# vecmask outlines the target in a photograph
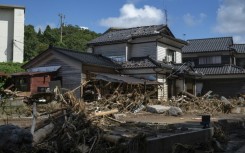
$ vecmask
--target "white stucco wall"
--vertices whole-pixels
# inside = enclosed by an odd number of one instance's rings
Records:
[[[14,34],[13,40],[14,38],[13,45],[13,62],[23,62],[24,48],[24,10],[22,9],[15,9],[14,12]]]
[[[10,7],[6,8],[2,8],[0,5],[0,56],[0,62],[18,62],[22,63],[23,62],[24,50],[24,8],[12,8]]]

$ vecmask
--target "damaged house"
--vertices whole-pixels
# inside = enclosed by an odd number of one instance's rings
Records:
[[[46,86],[40,84],[35,87],[39,89],[39,86],[45,87],[49,87],[51,84],[55,84],[69,90],[79,87],[85,80],[85,79],[90,77],[90,72],[109,73],[116,73],[114,69],[118,66],[109,59],[102,56],[84,52],[80,52],[61,48],[58,48],[50,46],[48,49],[37,56],[24,65],[23,64],[23,68],[26,69],[28,74],[36,73],[41,72],[43,73],[47,72],[54,67],[58,67],[51,72],[57,74],[51,78],[49,83],[46,83]],[[76,90],[76,95],[80,98],[83,94],[83,89],[79,90]],[[18,74],[18,77],[23,79],[27,76],[26,72],[25,75]],[[34,83],[30,82],[29,83],[27,90],[31,88],[28,88]],[[21,84],[21,82],[19,83],[16,82],[15,84]],[[16,76],[16,74],[13,75]],[[28,80],[30,79],[25,79]]]
[[[121,82],[131,84],[137,83],[147,85],[149,84],[157,86],[156,98],[166,100],[170,97],[176,95],[182,91],[187,91],[195,95],[196,95],[196,78],[200,78],[200,73],[197,73],[192,67],[190,63],[182,63],[182,55],[181,50],[188,42],[175,38],[170,29],[165,25],[154,25],[152,26],[146,26],[131,28],[109,28],[104,34],[88,43],[88,52],[79,52],[61,48],[51,47],[24,65],[23,68],[29,70],[40,67],[45,68],[56,66],[60,67],[57,71],[57,75],[55,80],[60,80],[62,88],[73,89],[81,85],[85,81],[93,78],[110,82]],[[79,97],[83,95],[83,89],[76,93]]]
[[[187,44],[185,41],[175,38],[173,34],[170,30],[167,25],[154,25],[152,26],[147,26],[131,28],[111,28],[106,31],[103,35],[93,40],[88,43],[90,52],[107,57],[122,64],[121,70],[119,68],[119,73],[143,79],[156,81],[160,83],[157,95],[158,99],[162,99],[167,100],[169,97],[174,96],[178,93],[184,90],[189,90],[193,94],[195,94],[195,77],[199,75],[193,72],[189,67],[191,65],[182,65],[182,57],[181,48]]]
[[[196,89],[198,94],[204,94],[210,90],[219,95],[220,96],[233,97],[239,94],[245,94],[245,68],[244,70],[245,62],[245,44],[233,44],[233,40],[232,37],[217,37],[219,38],[196,39],[188,40],[188,45],[183,47],[182,52],[183,62],[191,62],[194,67],[194,69],[203,73],[203,77],[197,80]]]

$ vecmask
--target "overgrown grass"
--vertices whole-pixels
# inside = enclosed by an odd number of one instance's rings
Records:
[[[0,62],[0,72],[3,72],[7,74],[10,74],[18,72],[22,72],[25,70],[20,67],[24,64],[23,63],[19,63],[7,62]]]

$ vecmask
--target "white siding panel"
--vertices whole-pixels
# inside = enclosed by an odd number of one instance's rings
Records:
[[[160,61],[161,61],[166,58],[167,54],[167,49],[169,49],[175,51],[175,59],[176,61],[174,62],[178,63],[182,63],[182,55],[181,50],[172,46],[171,46],[158,42],[157,45],[157,60]]]
[[[131,49],[128,54],[129,54],[129,58],[134,57],[150,56],[151,57],[154,59],[156,59],[156,43],[154,42],[149,42],[151,43],[147,43],[133,44],[131,45]]]
[[[182,63],[182,53],[180,51],[176,51],[176,63]]]
[[[164,58],[165,60],[167,50],[165,46],[161,43],[158,42],[157,45],[157,60],[159,61],[163,61]]]
[[[125,43],[123,44],[116,44],[110,45],[98,46],[94,47],[94,53],[96,54],[100,54],[107,57],[112,56],[120,56],[124,55],[125,57],[126,53],[126,45]]]

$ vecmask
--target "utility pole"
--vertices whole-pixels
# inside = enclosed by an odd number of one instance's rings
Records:
[[[64,23],[65,15],[64,16],[61,12],[58,16],[60,17],[60,42],[62,42],[62,38],[63,28]]]
[[[168,17],[166,3],[165,5],[165,0],[163,0],[163,9],[165,17],[165,23],[167,26],[168,22]]]
[[[167,11],[168,10],[164,9],[165,15],[165,23],[167,26],[168,22],[168,16]]]

